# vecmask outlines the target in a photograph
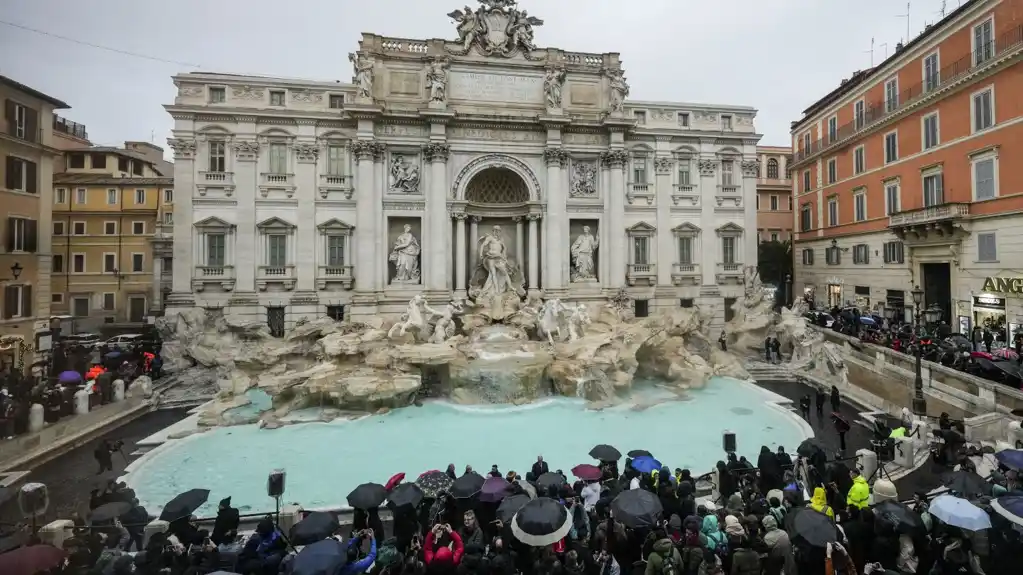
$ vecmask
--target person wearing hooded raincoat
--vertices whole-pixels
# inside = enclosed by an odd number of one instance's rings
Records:
[[[853,483],[848,492],[847,499],[847,505],[856,507],[862,509],[869,505],[870,491],[870,487],[864,477],[860,474],[857,469],[850,470],[850,475],[855,474],[853,478]]]
[[[681,555],[670,538],[660,538],[653,545],[653,549],[647,558],[647,562],[645,571],[645,575],[659,575],[665,571],[665,562],[670,561],[674,566],[674,572],[679,573],[682,571],[683,564]]]
[[[701,531],[707,538],[706,547],[710,550],[714,551],[720,546],[725,544],[725,535],[721,532],[716,515],[709,514],[704,517],[702,522]]]
[[[763,565],[764,569],[764,575],[780,575],[780,573],[791,574],[796,573],[796,565],[790,539],[786,531],[780,529],[778,523],[773,515],[766,515],[762,521],[765,531],[763,539],[768,551],[766,560]]]
[[[828,504],[825,489],[821,487],[816,487],[814,490],[810,505],[811,508],[826,515],[834,521],[834,511]]]

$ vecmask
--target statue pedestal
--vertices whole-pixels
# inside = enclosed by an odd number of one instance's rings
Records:
[[[431,101],[428,105],[428,109],[435,111],[446,111],[447,107],[446,102],[442,101]]]

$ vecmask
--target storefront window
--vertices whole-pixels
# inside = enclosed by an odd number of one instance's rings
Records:
[[[1005,306],[1005,299],[991,296],[974,296],[973,301],[973,324],[992,333],[996,341],[1005,343],[1009,341],[1007,329]]]

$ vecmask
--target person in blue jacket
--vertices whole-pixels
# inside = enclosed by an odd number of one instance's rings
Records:
[[[338,575],[354,575],[368,571],[375,562],[377,553],[377,543],[372,529],[366,529],[359,533],[357,537],[352,537],[348,540],[346,550],[348,556],[345,564],[338,573]],[[359,557],[362,541],[366,539],[370,540],[370,549],[368,554],[359,560]]]
[[[257,526],[255,533],[249,538],[239,556],[238,561],[240,572],[245,574],[268,575],[276,574],[286,552],[287,542],[270,517],[265,517]]]

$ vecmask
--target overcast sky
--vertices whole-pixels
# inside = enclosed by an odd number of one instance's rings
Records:
[[[102,145],[121,145],[124,140],[150,140],[164,147],[173,122],[161,106],[174,100],[173,74],[194,70],[350,81],[353,72],[346,54],[355,50],[362,31],[407,38],[455,38],[455,24],[445,15],[473,0],[0,0],[0,20],[89,43],[179,63],[162,62],[104,50],[0,24],[0,73],[70,103],[63,116],[86,125],[92,141]],[[804,109],[856,70],[869,68],[871,39],[875,37],[874,60],[878,64],[906,34],[906,3],[897,0],[520,0],[519,7],[546,21],[534,34],[538,45],[587,52],[620,52],[634,99],[748,105],[759,109],[755,127],[763,134],[761,145],[790,145],[788,126]],[[939,18],[942,0],[912,0],[910,24],[912,36]],[[947,0],[949,12],[960,0]]]

